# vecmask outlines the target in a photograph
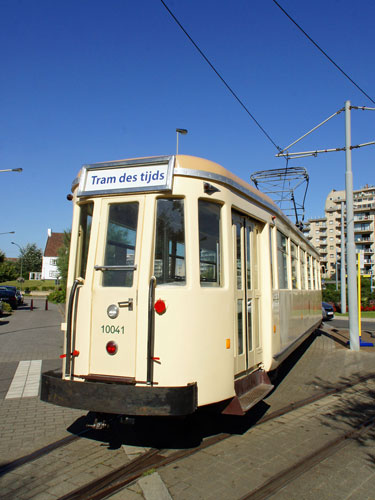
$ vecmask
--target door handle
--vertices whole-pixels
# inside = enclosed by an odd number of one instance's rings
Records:
[[[133,310],[133,298],[129,298],[128,301],[126,301],[118,302],[118,306],[121,307],[128,307],[128,310],[131,311]]]

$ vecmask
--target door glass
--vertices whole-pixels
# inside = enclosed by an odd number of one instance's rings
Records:
[[[202,200],[199,200],[198,208],[199,212],[199,247],[200,265],[200,282],[202,286],[220,286],[220,212],[221,206],[216,204]]]
[[[242,354],[243,352],[243,322],[242,305],[243,301],[244,300],[241,299],[237,300],[237,329],[238,351],[238,355]]]
[[[253,305],[253,300],[248,298],[247,303],[247,310],[248,326],[247,324],[248,332],[247,331],[248,339],[248,350],[251,351],[253,350],[253,338],[252,317],[252,313],[253,313],[252,309]]]
[[[91,231],[92,220],[93,210],[93,202],[81,205],[80,210],[79,230],[78,237],[78,249],[77,253],[78,259],[76,270],[77,270],[76,275],[80,277],[85,278],[86,272],[88,253]]]
[[[157,279],[157,285],[164,284],[184,285],[186,282],[185,257],[185,241],[184,218],[184,201],[180,199],[157,199],[157,206],[156,234],[155,251],[154,274]]]
[[[251,237],[251,230],[248,226],[246,229],[246,264],[247,284],[247,288],[251,290]]]
[[[104,264],[106,266],[134,266],[138,213],[138,202],[133,203],[113,204],[109,206],[109,218],[108,222]],[[128,270],[103,270],[103,286],[108,287],[131,287],[133,284],[134,269]]]
[[[242,289],[242,270],[241,249],[241,229],[242,225],[238,222],[236,224],[236,251],[237,273],[237,288],[238,290]]]

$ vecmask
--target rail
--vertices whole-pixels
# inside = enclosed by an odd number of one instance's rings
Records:
[[[136,264],[132,266],[130,265],[105,265],[101,266],[99,265],[95,265],[94,268],[97,272],[98,270],[103,271],[115,271],[119,270],[126,271],[135,271],[137,268]]]
[[[65,370],[65,375],[70,377],[71,373],[70,367],[71,369],[72,347],[71,345],[72,341],[72,328],[73,310],[75,295],[77,291],[78,286],[82,284],[82,279],[77,277],[74,282],[70,292],[68,304],[67,317],[67,330],[66,337]]]
[[[148,335],[147,358],[147,385],[153,385],[153,366],[154,344],[155,322],[154,307],[155,297],[155,293],[156,279],[153,275],[150,280],[149,288],[148,307]]]

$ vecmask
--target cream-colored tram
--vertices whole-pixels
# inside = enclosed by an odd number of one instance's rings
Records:
[[[55,404],[99,412],[128,415],[188,415],[201,406],[217,403],[223,413],[242,414],[273,389],[267,373],[277,367],[321,322],[321,299],[318,254],[310,243],[269,198],[216,163],[200,158],[178,155],[101,163],[84,166],[72,188],[74,204],[68,281],[68,293],[62,373],[43,373],[41,399]]]

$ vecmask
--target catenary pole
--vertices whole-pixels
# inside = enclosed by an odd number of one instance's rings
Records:
[[[345,101],[345,121],[346,143],[345,147],[346,155],[346,171],[345,175],[346,195],[346,201],[347,241],[347,263],[348,285],[349,330],[350,336],[350,349],[354,351],[359,351],[359,337],[358,322],[356,274],[356,260],[354,234],[354,221],[353,198],[353,181],[351,155],[351,122],[350,109],[351,111],[350,101]]]
[[[344,215],[344,206],[345,204],[342,200],[341,205],[341,312],[346,314],[346,266],[345,245],[345,238]]]

